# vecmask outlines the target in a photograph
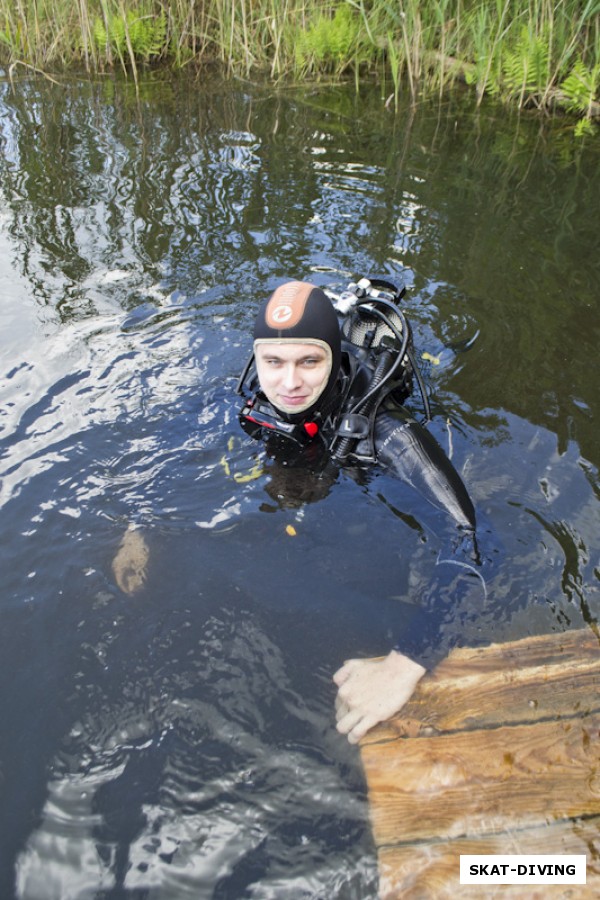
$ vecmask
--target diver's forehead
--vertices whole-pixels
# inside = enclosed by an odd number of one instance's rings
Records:
[[[255,342],[255,353],[260,358],[275,357],[289,361],[299,360],[308,356],[313,357],[317,356],[325,358],[330,355],[331,351],[328,345],[324,342],[317,340],[300,341],[286,340],[260,339]]]

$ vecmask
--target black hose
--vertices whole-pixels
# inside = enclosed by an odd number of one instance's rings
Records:
[[[394,356],[390,350],[384,350],[379,359],[371,381],[370,388],[368,394],[354,407],[352,412],[367,416],[371,413],[378,400],[377,391],[388,375],[392,367],[394,360]],[[357,442],[357,437],[345,437],[340,440],[339,445],[336,449],[332,449],[332,455],[338,460],[344,460],[349,454]]]
[[[422,397],[425,413],[425,421],[427,422],[431,421],[431,410],[424,381],[419,368],[412,352],[409,347],[407,350],[407,355],[412,367],[413,372],[417,380],[420,392]]]
[[[359,414],[368,417],[378,401],[382,384],[391,378],[399,367],[403,365],[405,358],[409,361],[416,379],[423,402],[426,421],[431,420],[431,411],[426,389],[421,373],[410,346],[410,328],[402,311],[393,303],[382,298],[377,298],[376,304],[389,308],[400,320],[402,331],[371,301],[365,300],[359,306],[369,304],[368,315],[377,318],[387,326],[400,344],[400,349],[395,353],[388,349],[382,351],[366,394],[360,398],[350,411],[349,415]],[[344,437],[333,441],[331,453],[336,459],[344,461],[359,440],[355,437]]]
[[[254,352],[252,352],[238,380],[236,389],[236,393],[242,395],[244,394],[244,384],[248,376],[250,370],[255,358]]]
[[[393,313],[399,317],[402,325],[402,333],[398,330],[392,321],[374,306],[368,312],[381,319],[394,334],[401,345],[398,355],[393,368],[389,373],[388,378],[395,372],[396,368],[403,363],[405,355],[410,363],[417,382],[424,406],[425,418],[427,422],[431,420],[431,410],[424,381],[409,344],[410,338],[410,331],[408,323],[402,311],[393,303],[383,298],[378,298],[376,302],[391,309]],[[370,397],[372,392],[371,388],[365,397],[361,399],[360,403]],[[356,407],[352,412],[359,412]]]

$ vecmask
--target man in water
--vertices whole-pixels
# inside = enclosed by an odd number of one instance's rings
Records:
[[[408,396],[415,367],[409,349],[408,325],[394,317],[392,300],[398,299],[394,286],[383,281],[381,292],[365,279],[357,287],[357,313],[364,325],[365,336],[360,347],[342,337],[338,315],[329,297],[320,289],[306,282],[290,282],[279,287],[258,311],[254,328],[253,356],[240,381],[239,391],[247,397],[240,417],[244,430],[270,444],[275,458],[283,445],[312,461],[318,448],[340,465],[348,460],[379,464],[416,489],[423,498],[448,516],[462,536],[474,537],[475,515],[471,500],[456,470],[430,433],[406,413],[400,401]],[[338,691],[336,706],[337,729],[355,744],[371,727],[397,713],[409,699],[431,663],[433,643],[431,619],[442,614],[431,609],[423,618],[422,635],[399,636],[398,643],[383,659],[351,659],[333,675]],[[383,313],[379,312],[377,297],[382,297]]]

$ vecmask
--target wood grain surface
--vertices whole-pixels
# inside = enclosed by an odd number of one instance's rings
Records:
[[[402,714],[372,730],[361,742],[361,756],[368,785],[371,821],[378,853],[381,900],[406,897],[441,898],[453,896],[492,897],[600,897],[600,642],[591,629],[529,638],[508,644],[454,651],[435,671],[423,679]],[[568,854],[587,853],[587,886],[468,886],[459,884],[460,853]]]

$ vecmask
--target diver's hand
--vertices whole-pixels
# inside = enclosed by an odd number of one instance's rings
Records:
[[[130,525],[125,533],[112,564],[114,577],[120,589],[127,594],[132,595],[142,588],[146,580],[146,571],[149,554],[147,545],[141,532]]]
[[[336,700],[337,730],[342,734],[346,734],[350,743],[357,743],[372,727],[396,714],[411,697],[417,684],[426,672],[425,668],[397,651],[391,651],[389,655],[380,660],[364,659],[353,659],[348,661],[334,674],[333,679],[339,690]]]

